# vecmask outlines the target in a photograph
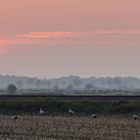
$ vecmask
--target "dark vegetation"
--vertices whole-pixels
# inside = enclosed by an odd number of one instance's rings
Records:
[[[102,100],[78,100],[62,100],[55,98],[53,99],[40,97],[36,98],[26,99],[19,98],[21,99],[17,99],[1,100],[0,103],[0,114],[20,114],[29,115],[27,114],[33,115],[37,115],[39,111],[39,108],[42,108],[46,113],[46,115],[66,115],[69,108],[70,108],[76,112],[75,114],[78,115],[86,115],[94,113],[103,114],[122,114],[139,113],[140,111],[140,101],[138,100],[129,100],[124,101],[114,100],[110,101]]]
[[[17,92],[17,88],[14,84],[10,84],[9,86],[8,84],[7,91],[9,94],[15,94]]]

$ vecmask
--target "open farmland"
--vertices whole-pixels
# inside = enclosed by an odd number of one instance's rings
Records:
[[[139,114],[140,110],[140,96],[80,96],[76,95],[72,96],[73,95],[67,96],[63,96],[58,95],[54,96],[48,96],[42,95],[38,96],[32,95],[5,95],[1,96],[0,97],[0,114],[3,115],[19,114],[28,115],[38,115],[39,109],[41,108],[46,111],[46,115],[52,115],[50,114],[61,115],[66,114],[69,108],[70,108],[76,112],[76,115],[87,115],[92,113],[105,114],[135,114],[133,113]]]
[[[114,96],[110,97],[104,96],[68,96],[12,96],[0,96],[0,140],[140,140],[140,120],[133,120],[133,114],[137,114],[139,118],[140,107],[140,103],[139,96]],[[68,108],[74,110],[74,116],[68,115]],[[39,115],[39,111],[41,107],[45,112],[44,116]],[[97,113],[97,118],[95,119],[91,118],[91,113]],[[17,115],[19,119],[15,120],[11,119],[13,115]]]
[[[64,117],[59,116],[55,117],[47,116],[19,116],[19,120],[11,120],[11,116],[0,116],[0,139],[3,140],[95,140],[93,139],[100,140],[139,140],[140,138],[140,121],[138,120],[134,120],[130,117],[116,116],[100,116],[95,119],[90,118],[90,116],[88,117],[62,116]]]

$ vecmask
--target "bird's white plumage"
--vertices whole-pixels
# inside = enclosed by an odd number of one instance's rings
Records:
[[[17,116],[13,116],[12,119],[13,120],[17,120],[19,118]]]
[[[71,115],[74,115],[74,111],[70,109],[68,109],[68,113]]]
[[[135,113],[133,116],[134,121],[135,120],[139,119],[138,118],[138,117]]]
[[[92,118],[96,118],[97,117],[95,113],[94,112],[91,116]]]
[[[40,115],[44,115],[45,114],[44,109],[43,111],[41,107],[39,113]]]

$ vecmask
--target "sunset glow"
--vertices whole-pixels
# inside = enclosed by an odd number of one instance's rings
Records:
[[[118,43],[126,42],[126,39],[127,37],[131,39],[132,38],[131,42],[136,41],[134,38],[135,36],[136,38],[140,37],[140,30],[119,30],[121,31],[114,30],[111,31],[102,31],[84,32],[30,32],[26,34],[13,35],[7,38],[5,36],[5,39],[1,39],[1,43],[0,41],[1,46],[3,45],[7,46],[12,45],[18,45],[37,44],[41,44],[39,45],[46,44],[50,44],[54,45],[59,44],[65,44],[67,45],[76,43],[77,44],[94,44],[113,43],[116,39],[117,36]],[[121,38],[119,37],[123,36],[123,38]],[[129,39],[128,42],[130,41]]]
[[[57,77],[65,75],[79,75],[84,77],[93,76],[136,76],[140,77],[140,67],[139,63],[140,55],[139,56],[140,48],[140,0],[120,0],[116,1],[108,0],[104,1],[98,0],[45,0],[20,0],[14,0],[10,1],[6,0],[2,0],[0,7],[1,26],[0,27],[0,60],[1,74],[12,74],[45,77]],[[12,63],[15,67],[10,67]]]
[[[6,51],[5,48],[6,43],[7,45],[6,40],[0,39],[0,54],[2,54]]]

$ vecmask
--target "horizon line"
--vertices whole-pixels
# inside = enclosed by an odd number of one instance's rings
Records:
[[[71,77],[78,77],[82,79],[91,78],[98,78],[96,79],[103,78],[113,78],[111,79],[115,78],[119,78],[117,77],[122,78],[135,78],[140,79],[140,77],[136,76],[131,76],[133,75],[129,76],[119,76],[121,75],[117,76],[87,76],[73,75],[67,75],[55,77],[48,77],[42,76],[44,77],[34,76],[21,75],[7,74],[0,74],[0,76],[4,76],[15,77],[19,78],[23,77],[32,78],[36,78],[41,80],[45,79],[49,80],[54,79],[64,78]]]

